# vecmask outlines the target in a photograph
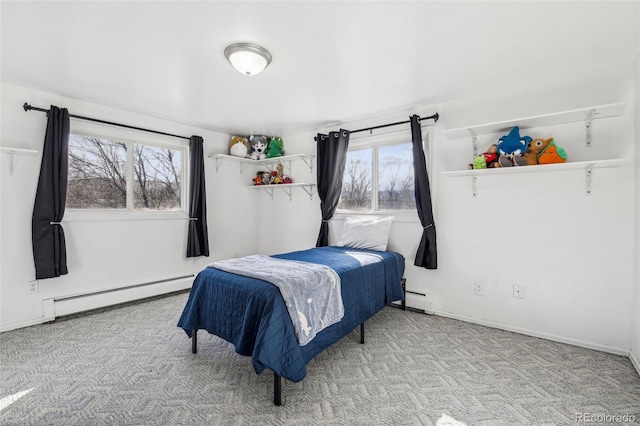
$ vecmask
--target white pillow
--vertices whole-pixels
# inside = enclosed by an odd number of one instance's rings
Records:
[[[390,230],[392,223],[392,217],[376,218],[358,218],[346,217],[342,230],[341,238],[337,245],[346,247],[384,251],[387,247]]]

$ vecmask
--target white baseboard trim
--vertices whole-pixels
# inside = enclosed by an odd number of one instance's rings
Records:
[[[629,357],[638,374],[639,376],[640,374],[640,362],[633,352],[629,352]]]
[[[4,332],[36,325],[55,320],[55,318],[124,303],[184,290],[191,288],[193,281],[193,276],[187,276],[176,279],[171,279],[113,289],[109,289],[87,294],[78,294],[66,297],[42,299],[43,313],[42,317],[28,320],[0,325],[0,332]]]
[[[479,319],[442,311],[434,311],[435,315],[446,317],[480,325],[512,332],[557,342],[613,354],[617,355],[626,356],[630,355],[629,348],[625,349],[604,345],[597,344],[569,338],[517,327],[507,325],[491,321],[483,320]]]
[[[32,319],[0,325],[0,333],[22,328],[28,327],[41,324],[44,322],[42,318],[35,318],[37,319]]]
[[[69,315],[137,300],[169,293],[190,288],[193,282],[193,276],[181,278],[141,285],[93,293],[86,295],[80,295],[64,298],[54,299],[54,313],[55,317]]]

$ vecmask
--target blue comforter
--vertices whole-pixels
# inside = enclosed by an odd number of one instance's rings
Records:
[[[342,295],[345,312],[343,319],[318,333],[314,339],[305,346],[299,346],[289,314],[277,287],[267,282],[226,272],[213,268],[206,268],[200,272],[194,281],[189,297],[178,324],[191,337],[193,330],[203,329],[234,344],[237,352],[242,355],[251,356],[255,371],[260,374],[266,367],[283,377],[296,382],[302,380],[306,374],[306,364],[318,354],[349,333],[380,310],[387,304],[404,298],[401,285],[401,278],[404,272],[404,257],[398,253],[364,250],[331,246],[275,255],[276,258],[310,262],[326,265],[334,269],[340,276],[342,284]]]

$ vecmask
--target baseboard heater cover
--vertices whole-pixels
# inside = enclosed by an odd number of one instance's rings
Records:
[[[434,314],[433,305],[433,300],[432,293],[428,292],[424,293],[414,292],[416,291],[405,290],[406,303],[407,307],[411,308],[430,314]]]
[[[53,299],[53,316],[56,317],[73,314],[90,310],[150,297],[190,288],[192,285],[194,274],[182,276],[115,288],[61,297]],[[47,318],[44,320],[50,320],[54,318]]]

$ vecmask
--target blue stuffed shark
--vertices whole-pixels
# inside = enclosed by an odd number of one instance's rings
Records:
[[[529,143],[533,139],[529,136],[520,136],[519,127],[517,126],[510,131],[508,135],[499,138],[498,153],[500,157],[497,166],[499,167],[523,165],[526,165],[523,155],[525,153]]]

